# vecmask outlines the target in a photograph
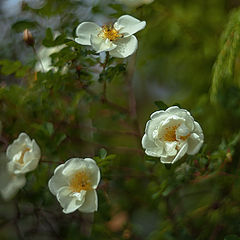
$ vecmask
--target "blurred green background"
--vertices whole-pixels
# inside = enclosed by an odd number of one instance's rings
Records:
[[[27,175],[27,184],[10,202],[0,201],[0,239],[73,239],[190,240],[240,240],[240,169],[239,133],[240,107],[240,79],[239,75],[240,59],[240,0],[171,0],[155,0],[152,4],[131,8],[114,1],[48,0],[23,1],[17,0],[1,0],[0,11],[0,103],[2,128],[1,145],[2,152],[21,132],[25,132],[39,144],[42,152],[42,158],[37,169]],[[201,125],[205,136],[205,142],[199,154],[195,156],[186,156],[169,169],[156,159],[145,156],[141,146],[141,142],[146,122],[152,112],[164,107],[178,105],[188,110]],[[95,214],[82,214],[78,212],[65,215],[56,199],[48,190],[47,183],[59,162],[63,162],[72,157],[93,157],[100,166],[102,178],[98,191],[99,209]],[[75,29],[82,21],[93,21],[101,25],[114,21],[125,13],[147,22],[145,29],[136,34],[140,44],[136,53],[127,59],[111,59],[106,69],[102,72],[103,54],[97,55],[89,48],[74,43]],[[34,49],[24,42],[22,36],[25,28],[30,30],[35,40]],[[136,113],[127,110],[136,97]],[[102,96],[102,84],[107,81],[106,100]],[[43,71],[39,58],[46,64]]]

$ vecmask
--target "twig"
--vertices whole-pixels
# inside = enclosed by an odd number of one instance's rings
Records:
[[[106,79],[104,79],[103,86],[103,90],[102,99],[105,100],[106,98],[106,92],[107,84]],[[106,56],[105,61],[103,65],[103,71],[101,72],[104,72],[108,63],[109,59],[109,52],[106,52]]]
[[[37,52],[34,46],[32,46],[33,51],[36,56],[36,57],[40,63],[40,64],[44,73],[45,70],[43,64],[38,54],[37,53]]]

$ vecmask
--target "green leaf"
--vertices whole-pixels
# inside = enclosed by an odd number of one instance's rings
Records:
[[[99,155],[101,159],[105,159],[107,155],[107,153],[106,149],[102,148],[99,150]]]
[[[56,145],[59,146],[66,138],[67,137],[66,134],[61,134],[58,139]]]
[[[221,37],[221,49],[218,56],[213,68],[213,72],[212,83],[210,94],[210,98],[213,103],[216,103],[218,100],[219,92],[221,92],[228,86],[234,84],[240,86],[240,79],[236,64],[238,60],[240,45],[239,37],[240,31],[240,17],[239,19],[240,12],[239,8],[233,11],[231,15],[225,30]]]
[[[1,73],[5,75],[9,75],[15,73],[21,66],[21,62],[17,61],[1,60],[0,63],[1,67],[2,65],[1,72]]]
[[[165,110],[169,107],[162,101],[156,101],[154,102],[155,104],[159,109],[160,110]]]
[[[225,236],[224,239],[225,240],[240,240],[240,236],[239,238],[237,235],[230,234],[232,235]]]
[[[124,73],[126,71],[126,67],[125,64],[118,64],[114,67],[110,67],[108,68],[99,75],[99,82],[108,81],[109,81],[109,82],[114,80],[115,79],[120,76],[120,74]]]
[[[52,123],[51,122],[47,122],[45,125],[45,127],[50,137],[51,135],[52,137],[52,135],[54,132],[54,127]]]
[[[12,25],[12,29],[16,31],[17,32],[22,32],[26,29],[31,29],[35,28],[39,25],[36,21],[22,20],[23,21],[19,21],[15,23]]]

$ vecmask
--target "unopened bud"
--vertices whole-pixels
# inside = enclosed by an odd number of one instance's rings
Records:
[[[28,46],[34,46],[34,39],[31,33],[28,29],[25,29],[23,33],[23,39]]]

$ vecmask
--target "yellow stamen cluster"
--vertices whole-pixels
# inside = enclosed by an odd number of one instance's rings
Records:
[[[162,138],[164,141],[168,141],[171,142],[176,141],[176,131],[179,126],[180,125],[176,125],[167,127],[166,126],[165,133],[162,137]]]
[[[103,37],[109,39],[111,41],[113,41],[117,39],[122,37],[123,35],[118,32],[113,26],[109,25],[104,25],[102,28],[103,33]]]
[[[87,173],[82,171],[78,171],[78,172],[74,174],[70,181],[70,187],[73,192],[80,192],[82,190],[90,190],[92,189],[91,182]]]
[[[176,132],[177,129],[180,125],[181,124],[177,124],[177,125],[166,127],[164,135],[161,138],[162,140],[171,142],[176,141],[177,141]],[[178,138],[184,141],[191,135],[190,133],[185,136],[181,136]]]
[[[20,164],[24,164],[24,161],[23,161],[25,153],[31,150],[29,149],[31,148],[26,147],[22,152],[20,157],[18,161]]]

